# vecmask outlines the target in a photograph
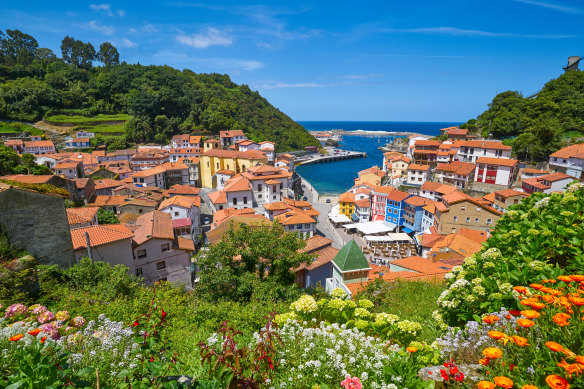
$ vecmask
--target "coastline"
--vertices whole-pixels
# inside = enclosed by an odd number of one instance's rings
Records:
[[[402,132],[378,131],[358,130],[354,130],[350,131],[346,130],[336,130],[337,133],[341,135],[362,136],[385,136],[402,137],[406,137],[414,135],[423,135],[415,132]]]

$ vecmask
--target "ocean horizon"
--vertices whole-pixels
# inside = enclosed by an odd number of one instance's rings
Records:
[[[297,166],[296,171],[305,179],[322,195],[337,195],[346,191],[353,186],[358,172],[376,165],[381,167],[383,159],[383,153],[379,148],[392,141],[395,136],[376,135],[372,138],[360,135],[343,135],[343,139],[341,149],[365,152],[367,157],[363,158],[344,160],[325,163],[312,164]],[[440,129],[462,124],[462,122],[425,122],[361,121],[297,121],[309,131],[325,131],[335,129],[340,129],[346,131],[360,131],[407,132],[413,132],[431,136],[438,136]]]

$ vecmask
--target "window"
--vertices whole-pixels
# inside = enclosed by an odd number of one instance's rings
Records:
[[[162,270],[166,269],[166,266],[165,261],[160,261],[162,262],[157,262],[156,265],[157,270]]]
[[[278,197],[275,195],[274,194],[273,199],[276,199]]]
[[[146,250],[138,250],[137,253],[137,257],[140,258],[145,258],[147,255]]]
[[[310,224],[305,224],[305,229],[310,229]]]
[[[223,206],[221,205],[219,205],[219,210],[222,210],[223,208]]]
[[[143,209],[138,209],[138,213],[141,214],[143,213]]]
[[[258,198],[262,199],[260,198],[262,198],[262,194],[258,194]]]
[[[142,268],[137,268],[135,271],[136,278],[137,277],[141,276],[143,275],[143,271]]]
[[[466,220],[467,223],[470,223],[471,219],[470,217],[467,217]]]
[[[299,224],[295,227],[299,230],[302,229],[302,224]]]
[[[161,250],[162,252],[169,251],[170,249],[170,244],[168,243],[166,243],[161,245]]]
[[[454,216],[453,219],[454,222],[457,222],[457,216]]]
[[[486,221],[486,224],[490,225],[492,223],[492,219],[490,218],[489,217]]]
[[[174,216],[179,216],[179,212],[174,212]]]
[[[237,205],[237,198],[233,198],[233,205]]]
[[[272,191],[275,192],[277,191],[277,189],[276,185],[273,185],[273,187]]]
[[[262,189],[262,185],[260,184],[258,184],[257,189],[259,191],[263,190]]]
[[[479,223],[479,218],[475,218],[475,223]]]
[[[247,198],[245,195],[243,198],[243,204],[247,204]]]
[[[284,189],[283,188],[283,183],[281,183],[280,186],[280,190]]]

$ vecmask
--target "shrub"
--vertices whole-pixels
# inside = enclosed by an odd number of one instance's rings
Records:
[[[512,287],[544,279],[556,277],[564,272],[576,271],[584,267],[584,187],[583,183],[572,184],[564,193],[555,193],[550,195],[533,194],[518,205],[510,207],[509,211],[498,221],[496,230],[484,245],[480,252],[466,259],[463,265],[454,267],[446,277],[448,287],[437,300],[440,311],[436,313],[435,318],[450,325],[458,325],[474,319],[483,311],[497,311],[504,306],[510,309],[517,308]]]

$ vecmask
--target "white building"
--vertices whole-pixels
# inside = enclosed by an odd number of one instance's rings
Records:
[[[507,186],[510,186],[517,178],[519,162],[513,159],[494,158],[486,157],[479,157],[476,162],[474,182]]]
[[[409,164],[407,171],[407,178],[406,183],[409,185],[420,186],[430,179],[430,165],[425,165]]]
[[[201,197],[176,195],[162,201],[158,209],[160,211],[170,214],[173,221],[173,227],[175,231],[175,235],[179,235],[176,232],[178,228],[186,225],[190,226],[189,236],[196,244],[200,230],[200,222],[201,214],[200,209],[201,201]],[[181,223],[184,221],[189,221],[186,223]]]
[[[275,156],[275,146],[274,142],[265,141],[259,143],[260,147],[260,150],[266,154],[267,158],[267,162],[272,165],[274,164]]]
[[[24,153],[28,153],[36,155],[51,154],[55,153],[56,151],[55,147],[52,141],[29,141],[24,143]]]
[[[511,155],[511,147],[505,145],[499,141],[471,141],[460,141],[455,144],[459,147],[457,157],[459,161],[468,162],[476,162],[480,157],[493,158],[509,159]]]
[[[576,144],[561,149],[550,155],[549,162],[549,167],[555,172],[560,172],[578,178],[582,178],[582,173],[584,169],[584,144]]]
[[[232,145],[241,140],[247,139],[246,138],[243,131],[239,130],[230,130],[228,131],[220,131],[220,135],[221,145],[225,148],[226,148]]]

